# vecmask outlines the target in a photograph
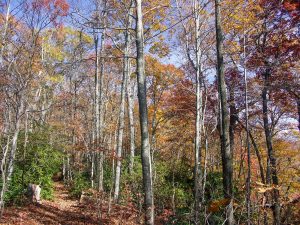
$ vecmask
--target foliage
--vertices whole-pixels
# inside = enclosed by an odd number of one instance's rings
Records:
[[[160,161],[160,160],[155,163],[154,174],[154,194],[155,198],[154,201],[156,202],[158,214],[163,214],[165,210],[169,210],[173,211],[172,201],[172,196],[174,196],[175,210],[177,214],[176,217],[176,221],[181,223],[187,220],[185,216],[190,209],[190,205],[191,205],[193,201],[192,188],[192,168],[184,163],[183,162],[177,163],[172,168],[168,162]],[[135,159],[134,170],[132,174],[129,174],[127,164],[128,166],[128,161],[123,168],[122,181],[122,198],[125,203],[129,200],[133,202],[137,205],[139,205],[143,191],[142,186],[142,167],[141,160],[138,155]]]
[[[24,0],[20,1],[0,1],[0,137],[2,170],[7,174],[8,165],[15,154],[13,175],[8,183],[5,199],[6,203],[20,203],[24,198],[28,183],[42,184],[42,198],[51,198],[53,191],[52,175],[60,170],[66,171],[65,183],[72,196],[79,197],[84,190],[91,187],[91,168],[94,167],[94,190],[98,188],[101,166],[100,156],[103,152],[103,196],[113,196],[117,159],[122,163],[120,199],[111,206],[129,207],[142,217],[144,199],[142,163],[139,153],[141,144],[137,95],[136,71],[135,20],[130,25],[128,18],[136,19],[133,0],[111,1]],[[265,212],[270,219],[274,207],[264,208],[262,203],[266,194],[278,189],[282,215],[282,219],[287,218],[286,224],[297,224],[297,211],[293,212],[299,202],[299,177],[300,81],[299,0],[258,0],[240,1],[222,0],[220,4],[224,45],[224,73],[227,87],[230,130],[230,144],[233,155],[234,212],[238,223],[246,223],[247,172],[249,164],[251,169],[251,223],[255,224],[262,220]],[[201,221],[205,216],[210,224],[222,224],[224,220],[224,209],[228,202],[223,192],[220,133],[221,128],[219,96],[216,79],[215,10],[214,1],[158,0],[143,0],[142,6],[144,29],[146,99],[152,164],[155,212],[160,224],[190,224],[195,210],[194,184],[195,148],[197,103],[202,100],[201,127],[199,161],[202,173],[207,172],[203,203],[200,211]],[[127,84],[124,125],[119,118],[121,90]],[[121,132],[123,139],[121,159],[116,157],[115,149]],[[135,148],[134,169],[130,174],[129,169],[132,142]],[[249,128],[251,142],[249,160],[246,149],[246,127]],[[275,186],[271,181],[270,171],[275,171],[279,180]],[[13,152],[13,136],[19,131],[16,152]],[[197,84],[199,84],[203,98],[197,100]],[[261,103],[264,90],[268,92],[265,106]],[[126,36],[130,40],[129,49],[124,49]],[[266,205],[273,204],[275,197],[269,196]],[[246,102],[249,110],[247,120],[245,110]],[[273,145],[273,153],[265,148]],[[127,80],[123,78],[128,71],[130,75]],[[266,140],[266,133],[270,133],[270,140]],[[270,167],[270,156],[275,156]],[[268,83],[264,77],[269,74]]]
[[[27,191],[28,183],[39,184],[42,189],[41,196],[45,199],[51,199],[53,196],[53,183],[52,178],[53,174],[59,171],[61,167],[62,159],[62,153],[52,145],[49,142],[49,138],[51,134],[51,129],[46,127],[42,127],[31,134],[29,131],[26,148],[24,145],[25,135],[24,131],[21,133],[19,141],[19,150],[15,160],[14,171],[12,176],[12,180],[8,189],[6,196],[6,202],[19,202]]]
[[[89,179],[87,175],[89,174],[85,173],[76,172],[74,176],[70,186],[70,190],[71,196],[78,198],[81,196],[82,192],[90,187],[90,184]]]

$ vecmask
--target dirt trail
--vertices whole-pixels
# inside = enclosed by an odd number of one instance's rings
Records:
[[[32,204],[27,206],[17,207],[12,207],[6,208],[2,219],[0,224],[27,225],[34,225],[47,224],[56,225],[60,224],[64,225],[87,224],[108,224],[104,219],[101,223],[95,214],[95,210],[93,210],[87,206],[79,204],[79,201],[75,199],[70,197],[67,190],[62,183],[55,183],[54,191],[54,200],[52,201],[42,200],[41,203],[36,205]]]
[[[88,203],[86,202],[81,204],[78,200],[71,197],[66,187],[61,183],[54,183],[54,201],[42,200],[40,204],[34,204],[18,207],[9,207],[5,209],[0,225],[75,225],[129,225],[144,224],[143,219],[143,215],[139,214],[139,212],[132,203],[128,202],[127,205],[112,204],[110,213],[108,213],[108,202],[104,200],[100,206],[96,202],[92,203]],[[155,224],[159,225],[164,224],[166,216],[162,215],[162,217],[156,216]],[[97,212],[101,211],[101,220],[99,217]]]

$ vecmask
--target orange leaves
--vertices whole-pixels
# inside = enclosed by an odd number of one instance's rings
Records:
[[[169,53],[169,49],[167,45],[162,42],[155,42],[151,47],[149,51],[151,52],[149,53],[155,54],[162,58],[163,57],[167,56]]]
[[[220,200],[216,200],[211,202],[208,208],[208,212],[214,213],[219,211],[223,208],[227,206],[230,202],[230,199],[222,199]]]
[[[69,10],[69,5],[66,0],[55,0],[54,2],[54,6],[55,8],[60,10],[61,16],[66,16],[66,15]]]
[[[300,2],[296,0],[288,0],[284,1],[283,5],[285,9],[289,11],[300,10]]]
[[[50,20],[56,25],[58,24],[56,20],[58,17],[62,17],[66,16],[69,10],[69,5],[67,2],[67,0],[33,0],[31,3],[31,7],[33,11],[41,11],[45,10],[46,13],[49,14]]]
[[[33,9],[36,10],[46,9],[49,11],[55,9],[56,13],[61,16],[65,16],[69,9],[69,5],[66,0],[34,0],[31,4]]]

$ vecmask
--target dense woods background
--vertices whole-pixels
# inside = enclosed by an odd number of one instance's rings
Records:
[[[107,205],[109,215],[113,205],[131,206],[139,212],[132,224],[299,224],[300,220],[300,75],[299,59],[300,47],[300,4],[298,0],[214,0],[86,0],[1,0],[0,5],[0,104],[1,186],[0,202],[1,216],[6,207],[24,204],[28,183],[40,184],[43,199],[51,199],[53,195],[53,176],[62,178],[71,195],[79,199],[85,194],[94,200],[83,204]],[[98,206],[98,216],[102,213]]]

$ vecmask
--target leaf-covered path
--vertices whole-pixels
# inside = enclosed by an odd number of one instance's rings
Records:
[[[97,215],[97,208],[90,204],[80,204],[78,200],[70,197],[67,189],[60,183],[55,183],[55,187],[54,200],[52,201],[42,200],[39,205],[32,204],[27,206],[19,207],[12,207],[6,208],[2,220],[0,224],[27,225],[36,225],[47,224],[56,225],[60,224],[64,225],[93,224],[137,224],[137,218],[136,211],[130,207],[126,207],[117,205],[113,206],[112,213],[108,217],[107,208],[107,204],[102,204],[102,219],[100,220]]]

